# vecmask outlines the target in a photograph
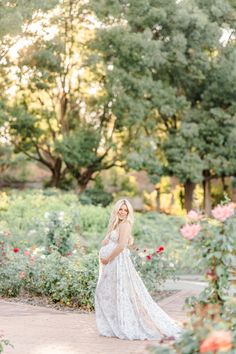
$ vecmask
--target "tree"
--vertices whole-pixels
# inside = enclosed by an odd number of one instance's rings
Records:
[[[186,0],[180,2],[148,1],[142,0],[138,1],[118,2],[108,0],[103,2],[103,7],[92,1],[91,3],[97,16],[105,22],[105,26],[98,31],[95,45],[100,53],[100,59],[113,69],[107,73],[107,88],[116,93],[112,109],[120,124],[124,123],[124,131],[128,130],[131,136],[137,136],[142,131],[153,138],[157,147],[153,153],[153,159],[159,165],[159,156],[162,155],[162,173],[179,177],[185,188],[185,208],[191,209],[194,184],[203,181],[205,196],[205,206],[208,212],[210,208],[210,193],[209,182],[212,177],[219,176],[224,165],[228,137],[224,136],[224,153],[210,163],[208,158],[215,158],[216,151],[219,152],[219,141],[217,137],[208,143],[208,134],[212,133],[211,123],[220,139],[221,130],[219,114],[226,120],[225,133],[234,126],[224,114],[225,106],[218,102],[214,107],[206,104],[204,95],[209,91],[209,77],[220,74],[217,66],[224,56],[223,45],[220,40],[222,35],[222,26],[235,30],[235,5],[230,1],[210,1],[210,2]],[[196,115],[200,117],[197,122],[193,119]],[[225,79],[223,74],[221,81]],[[188,120],[192,117],[193,121]]]
[[[79,192],[83,191],[89,182],[100,171],[114,166],[121,155],[113,139],[120,139],[114,135],[114,116],[109,108],[110,100],[103,89],[102,69],[92,72],[86,61],[87,57],[90,53],[87,48],[87,42],[93,34],[91,21],[87,13],[83,8],[83,2],[69,0],[63,2],[49,18],[44,18],[44,14],[39,18],[41,26],[37,34],[32,32],[33,42],[21,50],[20,56],[15,64],[18,68],[18,89],[10,110],[9,123],[10,121],[12,139],[17,151],[23,151],[29,158],[40,162],[52,171],[52,178],[50,185],[58,187],[68,173],[76,179]],[[54,34],[50,36],[50,30],[55,30]],[[97,96],[93,94],[93,90],[97,91]]]
[[[38,12],[44,11],[45,12],[55,7],[59,0],[52,0],[49,2],[42,0],[32,0],[28,1],[24,0],[10,0],[8,1],[1,1],[0,4],[0,61],[6,56],[13,44],[14,44],[19,40],[19,36],[26,32],[28,28],[32,22],[35,15]]]

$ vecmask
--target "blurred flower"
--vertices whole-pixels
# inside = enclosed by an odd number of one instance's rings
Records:
[[[25,271],[24,273],[23,271],[19,273],[19,276],[21,279],[25,278]]]
[[[147,252],[147,249],[144,249],[143,252]]]
[[[147,255],[146,258],[147,260],[151,260],[152,258],[152,256],[151,255]]]
[[[49,212],[45,212],[44,216],[47,220],[50,216],[50,213]]]
[[[218,205],[212,210],[212,214],[214,218],[222,222],[223,222],[234,214],[234,208],[233,203],[230,203],[226,205]]]
[[[202,220],[202,215],[201,215],[195,211],[193,210],[192,210],[188,212],[187,217],[189,220],[195,222],[200,220],[201,218]]]
[[[40,252],[40,248],[39,247],[35,247],[37,248],[34,248],[33,253],[32,251],[33,255],[39,254],[38,253]]]
[[[141,252],[138,253],[139,257],[144,258],[146,256],[145,253]]]
[[[30,251],[26,250],[25,252],[24,250],[24,255],[29,256],[30,256]]]
[[[21,250],[17,247],[15,247],[14,249],[13,247],[13,252],[16,253],[17,253]]]
[[[164,246],[160,246],[156,251],[156,253],[159,253],[164,251]]]
[[[59,220],[63,220],[64,216],[64,212],[62,210],[60,213],[59,211],[58,218]]]
[[[47,257],[45,255],[40,255],[42,256],[39,258],[44,259]]]
[[[189,240],[193,239],[199,233],[201,229],[201,226],[198,224],[185,224],[180,230],[181,233],[184,237],[185,238]]]
[[[67,256],[71,256],[72,254],[73,253],[69,252],[68,251]]]
[[[228,331],[222,330],[216,330],[209,334],[209,335],[202,343],[200,347],[200,353],[213,352],[220,351],[225,352],[229,351],[232,347],[232,333]]]
[[[31,236],[37,233],[37,231],[33,229],[31,230],[29,230],[28,235],[29,236]]]

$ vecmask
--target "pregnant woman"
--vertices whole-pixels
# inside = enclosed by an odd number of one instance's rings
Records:
[[[108,231],[107,235],[103,241],[99,254],[100,260],[100,271],[95,296],[95,307],[97,327],[100,334],[109,337],[117,337],[121,339],[136,340],[146,340],[162,339],[173,336],[177,337],[181,334],[182,330],[154,301],[148,292],[140,277],[135,269],[130,257],[130,252],[128,247],[134,242],[131,233],[134,217],[133,208],[128,200],[122,199],[117,202],[112,211],[108,227]]]

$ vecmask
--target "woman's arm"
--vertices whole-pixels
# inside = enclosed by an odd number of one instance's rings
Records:
[[[110,262],[111,261],[123,251],[128,242],[130,236],[131,230],[131,225],[127,222],[123,223],[125,224],[120,224],[119,229],[119,238],[118,243],[116,247],[111,253],[108,258],[104,259],[100,259],[103,264],[106,264]]]

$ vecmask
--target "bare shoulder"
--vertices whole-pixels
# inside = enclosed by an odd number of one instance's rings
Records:
[[[123,222],[119,225],[119,231],[122,233],[130,233],[131,231],[131,224],[127,221]]]

